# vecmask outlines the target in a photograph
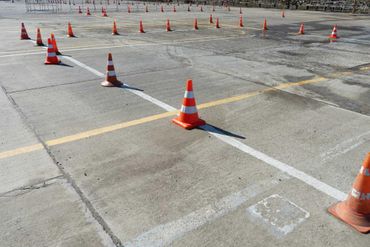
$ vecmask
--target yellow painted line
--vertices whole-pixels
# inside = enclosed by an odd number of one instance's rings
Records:
[[[39,150],[43,149],[43,145],[41,144],[36,144],[28,146],[27,146],[11,150],[3,152],[0,152],[0,159],[6,158],[14,156],[21,154],[28,153]]]
[[[46,145],[50,147],[80,140],[100,135],[122,129],[146,123],[176,115],[179,111],[173,111],[169,112],[166,112],[146,117],[126,122],[124,122],[104,127],[91,130],[46,141]],[[327,79],[323,77],[316,77],[312,79],[296,82],[286,83],[278,85],[274,87],[260,90],[239,95],[233,96],[228,98],[212,101],[207,103],[199,104],[197,109],[202,109],[216,106],[234,102],[239,101],[271,91],[275,91],[280,89],[307,84],[320,82]],[[0,153],[0,159],[12,157],[17,155],[24,154],[43,149],[42,144],[37,144],[6,151]]]

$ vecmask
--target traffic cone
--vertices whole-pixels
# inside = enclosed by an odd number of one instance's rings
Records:
[[[340,37],[337,35],[337,27],[338,26],[334,25],[331,35],[328,37],[331,39],[336,39]]]
[[[145,33],[143,26],[143,24],[142,20],[140,20],[139,25],[139,32],[141,33]]]
[[[219,19],[217,16],[216,21],[216,28],[220,28]]]
[[[174,4],[173,8],[173,12],[176,12],[176,6]]]
[[[82,11],[80,6],[79,5],[78,12],[80,14],[82,14]]]
[[[337,203],[330,207],[328,211],[336,217],[350,225],[358,231],[362,233],[370,233],[370,151],[366,157],[352,187],[352,189],[345,201]]]
[[[170,25],[170,21],[168,18],[166,21],[166,31],[168,32],[172,31]]]
[[[164,8],[162,4],[160,10],[162,12],[164,12]]]
[[[52,41],[55,52],[57,55],[61,55],[61,54],[58,49],[55,37],[53,33],[51,33],[51,41]]]
[[[194,21],[194,30],[198,30],[198,25],[197,18],[195,18]]]
[[[239,13],[242,14],[242,8],[240,6],[240,10]]]
[[[105,87],[118,87],[122,86],[122,82],[121,82],[117,79],[113,63],[112,59],[112,55],[110,52],[108,55],[107,69],[106,73],[106,77],[105,81],[104,81],[100,84]]]
[[[88,16],[92,15],[91,14],[88,6],[87,8],[86,15]]]
[[[268,29],[267,25],[267,21],[265,17],[263,25],[263,31],[267,31]]]
[[[201,5],[200,10],[202,13],[203,11],[203,7]]]
[[[70,37],[75,37],[74,33],[73,32],[72,27],[70,22],[68,22],[68,29],[67,36]]]
[[[29,37],[24,24],[25,23],[21,23],[21,32],[20,39],[23,40],[27,40],[31,38]]]
[[[106,10],[107,9],[103,8],[102,17],[108,17],[107,12],[106,14]]]
[[[186,129],[192,129],[198,126],[205,125],[205,121],[199,118],[196,106],[196,104],[193,92],[192,80],[188,80],[186,84],[186,89],[179,115],[177,118],[172,119],[172,122]]]
[[[303,22],[300,26],[300,28],[298,34],[303,35],[304,33],[304,24]]]
[[[56,55],[55,49],[52,41],[49,37],[48,39],[48,44],[46,60],[45,60],[44,64],[48,65],[53,64],[59,64],[60,62],[60,61]]]
[[[213,24],[213,19],[212,14],[210,14],[209,21],[210,24]]]
[[[127,8],[127,12],[130,13],[131,13],[131,8],[128,4]]]
[[[244,17],[240,16],[239,23],[239,27],[244,27],[243,22],[243,18]]]
[[[149,12],[148,7],[146,4],[145,11],[145,12]]]
[[[117,32],[116,20],[114,20],[112,30],[112,35],[119,35],[118,30]]]
[[[44,46],[41,36],[40,28],[37,28],[37,32],[36,43],[37,46]]]
[[[284,18],[285,18],[285,13],[284,8],[281,13],[281,17]]]

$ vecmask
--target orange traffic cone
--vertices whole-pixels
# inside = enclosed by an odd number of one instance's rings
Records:
[[[46,60],[45,60],[44,64],[48,65],[53,64],[59,64],[60,62],[60,61],[56,55],[55,49],[52,41],[49,37],[48,39],[48,44]]]
[[[176,12],[176,6],[174,4],[173,8],[173,12]]]
[[[166,21],[166,31],[168,32],[172,31],[170,25],[170,21],[168,18]]]
[[[117,79],[113,63],[112,59],[112,55],[110,52],[108,55],[107,69],[105,82],[104,80],[101,84],[101,85],[105,87],[118,87],[122,86],[122,82],[121,82]]]
[[[112,35],[119,35],[118,30],[117,32],[116,20],[114,20],[112,30]]]
[[[300,26],[300,28],[298,34],[303,35],[304,33],[304,24],[303,22]]]
[[[164,9],[162,4],[160,10],[162,12],[164,12]]]
[[[329,212],[341,220],[350,225],[358,231],[362,233],[366,233],[370,232],[370,151],[366,157],[352,187],[352,190],[345,201],[335,204],[328,209]]]
[[[338,26],[334,25],[331,35],[328,37],[331,39],[336,39],[340,37],[337,35],[337,27]]]
[[[88,16],[92,15],[91,14],[88,6],[86,12],[87,17]]]
[[[55,52],[57,55],[61,55],[61,54],[58,49],[55,37],[53,33],[51,33],[51,41],[52,41]]]
[[[194,21],[194,30],[198,30],[198,25],[197,18],[195,18]]]
[[[106,9],[104,8],[102,8],[102,17],[108,17],[107,12],[106,14]]]
[[[284,18],[285,18],[285,13],[284,8],[281,13],[281,17]]]
[[[192,129],[198,126],[205,125],[205,121],[199,118],[196,106],[196,104],[193,92],[192,80],[188,80],[186,85],[186,89],[181,108],[180,113],[178,117],[174,119],[172,119],[172,122],[186,129]]]
[[[239,23],[239,27],[244,27],[243,22],[243,18],[244,17],[240,16]]]
[[[212,14],[210,14],[209,21],[210,24],[213,24],[213,19]]]
[[[141,33],[145,33],[143,26],[143,24],[142,20],[140,20],[139,25],[139,32]]]
[[[268,29],[267,25],[267,21],[265,17],[263,25],[263,31],[267,31]]]
[[[70,22],[68,22],[68,29],[67,36],[70,37],[75,37],[74,33],[73,32],[72,27]]]
[[[202,13],[203,11],[203,7],[201,5],[200,10]]]
[[[220,28],[219,19],[217,16],[216,21],[216,28]]]
[[[36,43],[37,46],[44,46],[41,36],[40,28],[37,28],[37,32]]]
[[[21,23],[21,32],[20,39],[22,40],[26,40],[31,38],[29,37],[25,27],[24,23]]]
[[[79,5],[78,12],[80,14],[82,14],[82,11],[80,6]]]
[[[130,13],[131,13],[131,8],[128,4],[127,8],[127,12]]]

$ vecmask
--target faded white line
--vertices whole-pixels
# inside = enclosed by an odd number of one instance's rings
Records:
[[[123,244],[125,247],[157,247],[170,245],[173,241],[194,230],[202,226],[234,211],[239,207],[250,199],[262,193],[271,189],[279,184],[279,180],[288,179],[290,178],[280,173],[277,178],[260,181],[237,192],[231,194],[215,202],[197,210],[174,221],[159,225],[141,234],[134,239]]]
[[[320,156],[322,159],[321,164],[323,164],[332,159],[333,159],[338,156],[346,153],[350,151],[364,143],[368,140],[370,140],[370,131],[363,133],[362,134],[344,141],[338,144],[324,153],[320,154]]]
[[[200,127],[205,130],[219,139],[228,144],[256,158],[286,173],[295,178],[326,194],[327,195],[340,201],[344,200],[346,197],[345,193],[331,186],[326,184],[315,178],[295,168],[273,158],[231,137],[225,135],[221,132],[213,127],[208,125],[205,125]]]
[[[67,56],[60,55],[59,57],[62,57],[60,58],[66,59],[79,66],[87,70],[100,77],[104,77],[105,75],[102,73],[86,65],[71,57]]]

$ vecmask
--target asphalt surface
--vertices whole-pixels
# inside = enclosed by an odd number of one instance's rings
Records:
[[[360,234],[328,213],[326,208],[345,197],[349,191],[365,156],[370,150],[370,16],[287,10],[283,19],[279,10],[243,8],[244,28],[239,27],[239,8],[227,8],[204,6],[204,12],[194,5],[187,11],[188,5],[165,6],[165,12],[161,14],[159,5],[149,4],[149,12],[145,13],[143,4],[135,3],[131,14],[127,13],[127,3],[107,6],[108,17],[101,17],[99,3],[96,12],[91,4],[92,17],[77,13],[77,6],[64,5],[61,13],[34,12],[25,14],[24,4],[0,2],[0,86],[0,246],[141,246],[370,246],[369,235]],[[171,122],[181,105],[187,79],[193,79],[199,114],[208,124],[188,132]],[[32,40],[19,40],[21,22],[25,23],[29,35],[34,40],[36,28],[40,27],[44,43],[51,32],[56,35],[63,65],[44,65],[46,48],[35,46]],[[118,78],[129,86],[118,88],[102,88],[109,51],[112,55]],[[328,40],[333,25],[337,25],[339,38],[335,43]],[[67,22],[72,23],[76,38],[66,38]],[[217,29],[209,21],[210,14],[219,19],[221,28]],[[114,18],[117,22],[119,36],[110,35]],[[260,26],[266,17],[269,30],[263,33]],[[169,18],[173,32],[165,32],[165,22]],[[296,35],[301,23],[305,24],[305,35]],[[144,24],[145,33],[138,32],[140,18]],[[199,30],[192,30],[194,18],[198,20]]]

